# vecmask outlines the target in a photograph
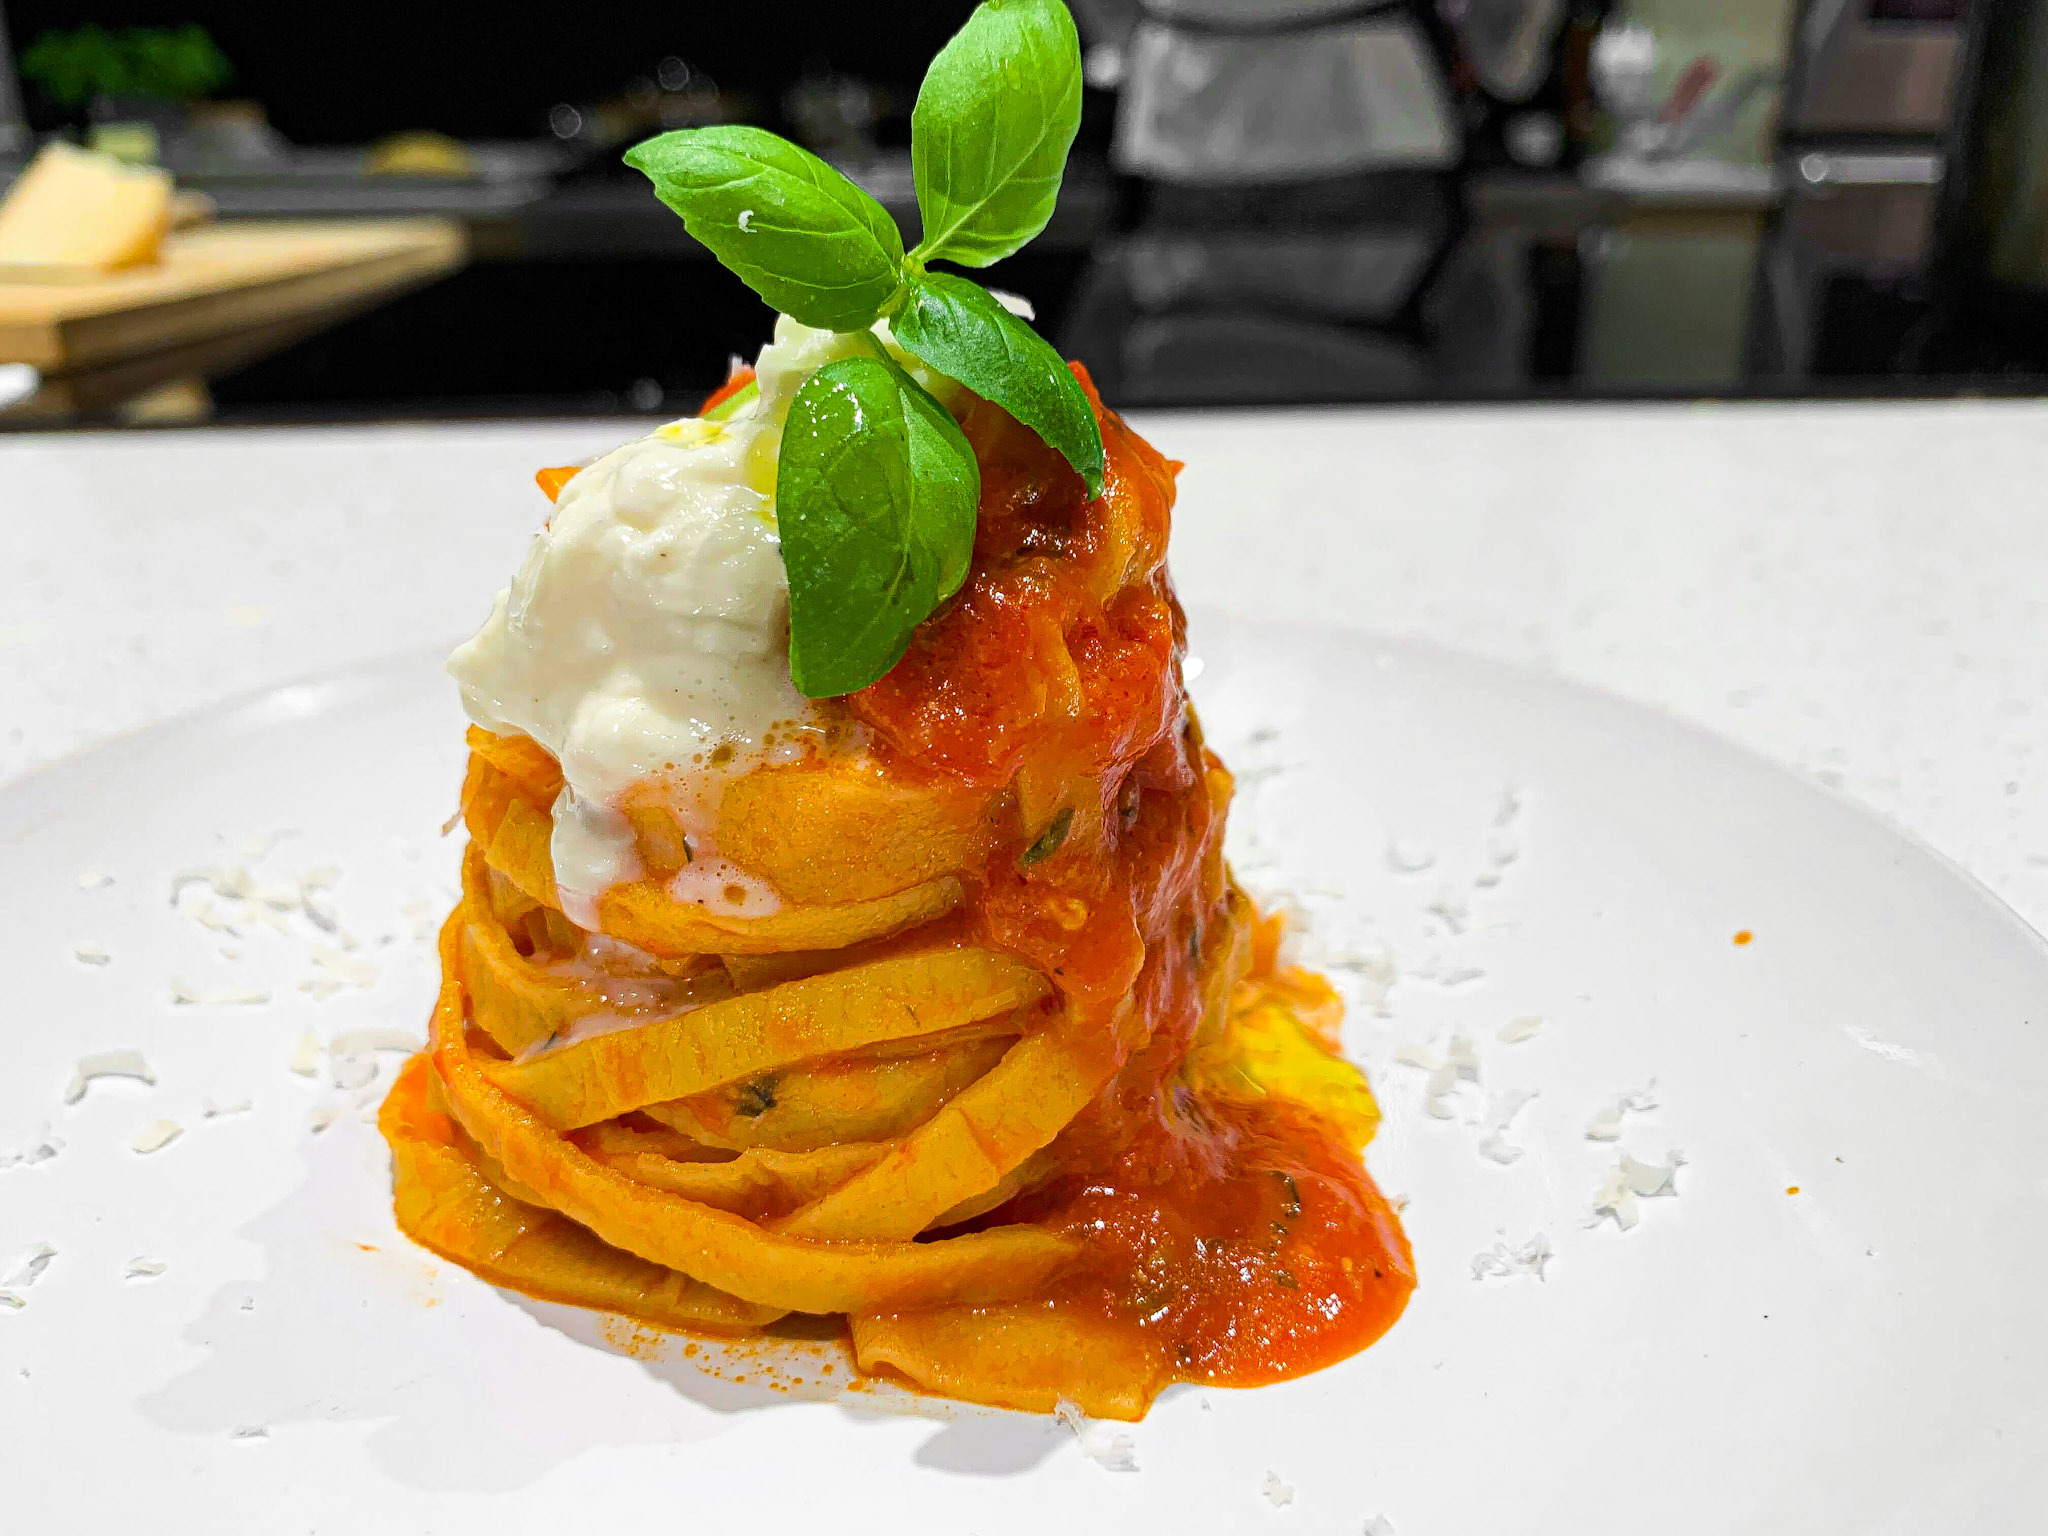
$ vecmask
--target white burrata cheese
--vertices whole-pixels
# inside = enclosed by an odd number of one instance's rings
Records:
[[[672,894],[730,915],[759,916],[779,908],[777,893],[719,856],[714,834],[718,792],[729,777],[769,760],[798,756],[823,730],[818,711],[789,680],[788,592],[775,525],[774,477],[783,422],[794,394],[819,366],[869,348],[862,335],[815,331],[782,316],[757,363],[759,397],[722,422],[686,417],[601,457],[568,480],[513,582],[498,594],[487,622],[448,662],[470,718],[488,731],[528,735],[559,760],[566,786],[553,808],[552,857],[564,913],[582,927],[596,929],[596,899],[608,886],[642,874],[620,800],[635,783],[657,778],[690,839],[693,859],[671,884]],[[877,335],[922,384],[945,399],[956,389],[898,350],[882,325]]]

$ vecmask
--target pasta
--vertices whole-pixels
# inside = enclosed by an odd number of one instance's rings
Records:
[[[753,1334],[789,1313],[842,1315],[859,1365],[950,1396],[1045,1412],[1063,1398],[1098,1416],[1134,1418],[1173,1379],[1246,1385],[1302,1373],[1364,1348],[1398,1316],[1414,1280],[1406,1240],[1358,1158],[1378,1119],[1363,1078],[1338,1054],[1336,994],[1281,958],[1281,928],[1235,886],[1221,851],[1232,780],[1205,744],[1181,683],[1184,624],[1164,567],[1175,467],[1088,391],[1108,456],[1105,492],[1092,500],[1067,465],[1004,412],[970,397],[961,423],[981,468],[980,530],[966,587],[918,629],[905,658],[876,685],[823,705],[830,729],[795,753],[740,765],[690,762],[645,777],[621,803],[637,870],[595,896],[593,925],[570,919],[550,845],[565,778],[555,758],[527,736],[472,727],[462,809],[469,836],[460,899],[441,936],[442,982],[427,1049],[407,1065],[383,1108],[401,1227],[417,1241],[501,1285],[699,1333]],[[775,895],[764,911],[739,911],[678,880],[715,856]]]

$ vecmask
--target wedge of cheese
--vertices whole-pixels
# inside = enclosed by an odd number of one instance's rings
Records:
[[[15,182],[0,205],[0,282],[69,282],[155,261],[171,218],[173,189],[171,177],[160,168],[131,166],[60,142],[46,146]]]

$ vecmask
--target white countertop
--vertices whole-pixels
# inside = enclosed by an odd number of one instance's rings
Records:
[[[1136,425],[1187,462],[1172,557],[1183,599],[1261,616],[1314,619],[1421,637],[1558,673],[1688,717],[1827,782],[1907,827],[1981,878],[2039,928],[2048,928],[2048,798],[2033,770],[2048,724],[2048,403],[1583,407],[1140,415]],[[626,422],[0,437],[0,781],[119,733],[281,680],[457,638],[478,622],[546,510],[532,471],[584,458],[642,429]]]

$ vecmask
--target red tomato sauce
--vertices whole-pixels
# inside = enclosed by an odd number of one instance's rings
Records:
[[[968,919],[981,940],[1019,955],[1044,972],[1100,1045],[1109,1085],[1052,1146],[1058,1173],[981,1222],[1032,1220],[1085,1236],[1087,1257],[1053,1282],[1045,1300],[1143,1333],[1181,1379],[1245,1386],[1308,1372],[1366,1347],[1397,1318],[1413,1285],[1412,1257],[1394,1214],[1350,1149],[1312,1113],[1281,1098],[1210,1100],[1194,1090],[1183,1069],[1202,1022],[1205,946],[1229,927],[1232,900],[1221,849],[1230,775],[1204,746],[1181,680],[1185,624],[1165,567],[1176,466],[1107,411],[1077,366],[1101,426],[1107,458],[1104,495],[1093,499],[1068,464],[1000,409],[977,402],[962,419],[984,478],[974,559],[964,588],[920,628],[897,668],[847,701],[897,773],[945,775],[1015,800],[973,888]]]
[[[1151,1337],[1168,1353],[1176,1379],[1245,1387],[1304,1374],[1354,1354],[1379,1338],[1399,1316],[1413,1287],[1412,1260],[1399,1224],[1354,1154],[1331,1138],[1313,1116],[1275,1099],[1264,1105],[1218,1105],[1193,1146],[1159,1115],[1144,1121],[1128,1151],[1106,1168],[1071,1174],[1032,1197],[1038,1211],[1019,1211],[1087,1239],[1087,1259],[1054,1282],[1052,1305],[1095,1314]]]

